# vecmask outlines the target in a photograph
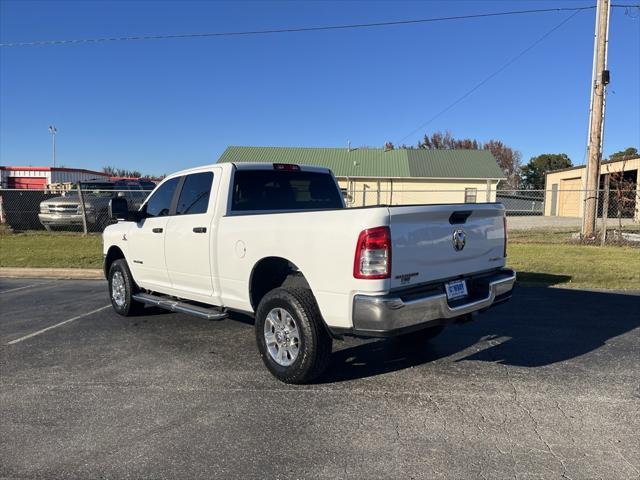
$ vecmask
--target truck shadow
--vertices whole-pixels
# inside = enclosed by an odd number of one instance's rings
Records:
[[[333,355],[331,365],[324,377],[320,379],[321,384],[369,377],[427,364],[446,357],[452,357],[449,361],[480,361],[534,368],[571,360],[600,348],[610,339],[640,327],[640,295],[538,287],[517,288],[511,301],[492,310],[479,315],[474,322],[449,326],[439,337],[416,347],[408,348],[396,339],[371,341],[336,351]]]
[[[519,272],[517,274],[519,285],[534,286],[551,286],[571,282],[572,277],[568,275],[562,275],[534,272]]]

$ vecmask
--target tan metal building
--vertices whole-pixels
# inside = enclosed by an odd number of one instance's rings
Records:
[[[549,216],[572,217],[582,217],[585,197],[586,179],[586,166],[578,166],[546,173],[545,179],[545,202],[544,215]],[[640,199],[637,187],[639,178],[638,173],[640,169],[640,156],[632,159],[603,162],[600,171],[600,189],[604,188],[605,175],[623,171],[624,178],[632,181],[636,184],[635,220],[640,220]],[[599,214],[601,214],[602,204],[600,199]]]
[[[493,156],[488,150],[448,150],[398,149],[390,150],[366,148],[247,147],[231,146],[226,149],[218,162],[245,162],[288,163],[321,166],[332,169],[344,193],[348,206],[361,206],[381,204],[395,205],[408,204],[464,203],[496,201],[496,186],[505,177]]]

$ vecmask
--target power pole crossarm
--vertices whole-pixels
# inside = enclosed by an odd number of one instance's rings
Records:
[[[610,0],[598,0],[596,27],[596,39],[594,46],[595,79],[592,87],[591,110],[590,115],[588,157],[582,230],[583,238],[591,238],[595,236],[597,212],[598,192],[602,151],[604,117],[606,86],[609,82],[609,72],[607,68],[607,53],[610,6]]]

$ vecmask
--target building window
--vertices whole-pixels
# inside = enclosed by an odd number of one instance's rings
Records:
[[[476,203],[477,201],[477,188],[465,188],[465,203]]]
[[[349,193],[348,188],[342,188],[340,189],[345,203],[352,203],[353,199],[351,194]]]

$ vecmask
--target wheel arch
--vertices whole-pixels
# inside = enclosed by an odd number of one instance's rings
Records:
[[[125,255],[119,247],[113,244],[109,249],[105,257],[103,267],[105,278],[109,279],[108,278],[109,270],[114,261],[121,259],[125,259]]]
[[[291,285],[299,287],[311,289],[307,279],[295,263],[285,258],[277,256],[268,256],[257,261],[252,269],[249,279],[249,298],[253,311],[256,311],[261,299],[270,291],[276,288]]]

